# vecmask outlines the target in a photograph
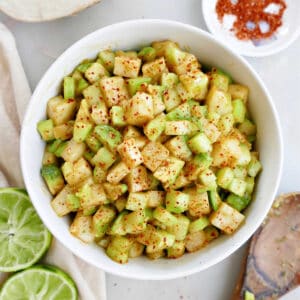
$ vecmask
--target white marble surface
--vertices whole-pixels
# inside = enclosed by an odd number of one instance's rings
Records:
[[[206,30],[201,11],[201,0],[195,0],[102,0],[99,4],[75,16],[51,22],[36,24],[28,24],[15,21],[5,16],[0,13],[0,19],[15,35],[19,52],[32,89],[34,88],[44,72],[55,59],[59,55],[71,44],[85,35],[101,27],[120,21],[136,18],[165,18],[185,22]],[[252,58],[247,60],[252,64],[266,84],[272,96],[276,107],[279,113],[284,137],[285,155],[283,175],[278,193],[294,191],[300,191],[300,154],[300,132],[298,123],[300,111],[300,39],[299,39],[286,50],[278,54],[265,58],[256,59]],[[107,274],[107,288],[108,300],[128,299],[133,300],[164,300],[188,300],[225,300],[230,298],[240,266],[244,250],[241,249],[224,261],[206,271],[185,278],[162,282],[151,282],[128,280]]]

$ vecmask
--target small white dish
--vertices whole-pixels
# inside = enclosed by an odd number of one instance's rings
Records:
[[[246,41],[240,40],[235,36],[234,32],[230,30],[232,22],[232,17],[224,18],[222,24],[218,18],[215,7],[218,0],[202,0],[202,8],[204,19],[209,30],[217,39],[226,44],[234,51],[245,56],[258,57],[266,56],[274,54],[286,48],[298,38],[300,34],[300,2],[293,0],[284,0],[287,6],[283,15],[282,24],[270,39],[255,41]]]

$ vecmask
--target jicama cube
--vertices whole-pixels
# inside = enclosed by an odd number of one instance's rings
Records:
[[[94,240],[94,236],[92,226],[92,216],[84,216],[82,211],[78,211],[70,227],[70,233],[85,243],[92,243]]]
[[[220,206],[217,211],[216,211],[210,216],[210,220],[211,224],[218,228],[227,234],[230,234],[234,232],[240,225],[243,221],[245,217],[245,216],[229,205],[223,202]]]
[[[129,169],[132,169],[143,163],[143,158],[141,153],[135,143],[134,137],[123,141],[117,148],[122,160],[126,164]]]
[[[120,162],[112,167],[108,172],[107,179],[108,182],[115,184],[119,183],[130,171],[130,170],[127,166],[122,160],[121,162]]]
[[[141,59],[137,58],[132,58],[124,56],[116,56],[115,58],[114,69],[113,71],[114,75],[131,78],[135,78],[138,77],[139,72],[141,65]]]

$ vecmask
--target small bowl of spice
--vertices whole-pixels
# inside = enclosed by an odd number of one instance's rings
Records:
[[[203,0],[202,5],[203,13],[206,24],[209,30],[220,40],[227,44],[235,51],[243,55],[257,57],[270,55],[278,52],[288,47],[300,34],[300,5],[299,1],[291,0]]]

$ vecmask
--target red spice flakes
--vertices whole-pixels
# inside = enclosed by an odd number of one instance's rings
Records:
[[[237,18],[233,25],[233,30],[237,38],[241,40],[254,40],[263,39],[271,37],[282,24],[282,17],[287,6],[284,0],[235,0],[237,1],[229,0],[218,0],[216,6],[216,11],[219,19],[222,23],[224,15],[235,15]],[[265,10],[272,4],[278,6],[278,11],[273,13]],[[262,30],[261,25],[264,24],[267,30]]]

